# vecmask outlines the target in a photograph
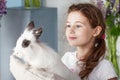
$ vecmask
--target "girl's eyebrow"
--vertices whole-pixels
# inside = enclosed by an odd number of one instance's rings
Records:
[[[68,21],[66,21],[66,23],[71,23]]]
[[[76,21],[76,23],[78,23],[85,24],[85,23],[80,21]]]
[[[80,23],[85,25],[85,23],[80,21],[76,21],[76,23]],[[66,21],[66,23],[71,23],[68,21]]]

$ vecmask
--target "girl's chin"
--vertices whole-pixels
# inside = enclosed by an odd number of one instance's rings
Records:
[[[77,44],[73,44],[69,43],[70,46],[74,47],[79,46]]]

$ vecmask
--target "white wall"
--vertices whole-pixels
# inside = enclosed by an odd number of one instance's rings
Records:
[[[7,2],[7,7],[19,7],[23,5],[22,2],[24,0],[6,0]]]
[[[57,7],[58,9],[58,53],[59,51],[60,55],[63,55],[66,51],[70,50],[74,50],[74,48],[72,48],[69,46],[68,45],[65,38],[65,36],[64,32],[65,34],[64,30],[65,32],[64,25],[66,20],[66,16],[67,10],[70,5],[74,3],[79,3],[90,2],[90,0],[43,0],[43,6],[50,7]]]

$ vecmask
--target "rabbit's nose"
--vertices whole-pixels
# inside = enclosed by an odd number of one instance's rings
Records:
[[[25,39],[24,41],[23,39],[22,46],[23,47],[25,48],[29,46],[30,42],[30,41]]]

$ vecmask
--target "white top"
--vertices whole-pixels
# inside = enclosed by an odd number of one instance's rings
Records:
[[[114,77],[118,77],[117,76],[114,70],[112,63],[105,59],[104,59],[99,62],[99,63],[93,70],[90,74],[88,78],[90,80],[107,80]],[[68,52],[64,54],[64,55],[61,59],[64,64],[73,72],[76,74],[79,74],[80,70],[81,72],[80,65],[84,64],[83,63],[82,61],[79,61],[79,67],[78,66],[76,63],[78,62],[78,59],[76,57],[76,52]]]

